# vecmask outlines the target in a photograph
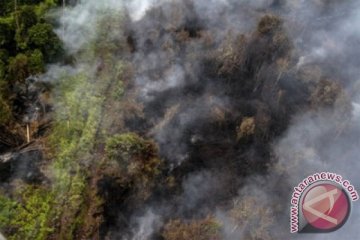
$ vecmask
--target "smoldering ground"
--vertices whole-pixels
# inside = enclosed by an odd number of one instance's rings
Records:
[[[113,27],[106,40],[118,44],[125,40],[129,50],[118,58],[129,60],[134,68],[134,76],[131,90],[135,92],[137,101],[143,105],[143,115],[128,119],[127,128],[152,138],[157,142],[165,167],[166,175],[174,176],[177,188],[169,190],[162,186],[155,187],[153,196],[140,207],[113,204],[109,211],[121,213],[125,207],[127,215],[112,219],[102,228],[103,236],[112,239],[150,239],[160,237],[163,225],[172,218],[187,221],[213,215],[222,223],[222,234],[224,239],[270,239],[309,238],[288,234],[288,210],[292,187],[305,177],[317,171],[335,171],[352,180],[355,186],[359,186],[356,176],[359,132],[357,108],[353,108],[358,100],[358,44],[360,36],[355,26],[359,26],[359,6],[351,1],[338,2],[334,1],[237,1],[233,0],[205,1],[135,1],[130,3],[110,1],[81,1],[73,7],[65,9],[60,16],[58,33],[70,53],[76,56],[93,39],[99,36],[99,22],[110,14],[122,14],[125,24],[113,23],[124,29]],[[351,236],[356,239],[356,219],[360,215],[355,205],[350,221],[338,232],[327,235],[325,239],[336,239],[340,236]],[[89,63],[79,59],[72,67],[77,68]],[[56,73],[49,68],[48,75],[56,79]],[[323,236],[310,236],[316,240]]]

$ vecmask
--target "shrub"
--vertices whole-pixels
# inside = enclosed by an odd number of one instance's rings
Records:
[[[134,184],[135,189],[142,189],[144,199],[149,195],[148,191],[153,185],[155,178],[160,172],[161,161],[158,157],[158,150],[156,146],[152,141],[146,140],[134,133],[126,133],[113,136],[107,141],[106,148],[106,152],[109,159],[116,162],[119,166],[119,170],[118,174],[122,177],[123,181],[122,184]]]
[[[246,48],[247,44],[247,40],[245,36],[244,35],[240,35],[233,39],[232,35],[228,36],[220,50],[218,54],[217,60],[220,64],[219,71],[220,74],[230,75],[230,76],[237,73],[244,63],[244,52]]]
[[[37,49],[30,53],[29,58],[29,70],[30,74],[36,74],[44,72],[45,68],[44,58],[42,52],[39,50]]]
[[[343,90],[341,86],[335,82],[333,81],[325,80],[321,80],[318,84],[314,92],[312,93],[311,98],[311,102],[314,107],[333,107],[338,97],[342,94]]]
[[[274,221],[274,213],[277,209],[276,206],[267,206],[263,204],[263,199],[259,196],[251,194],[235,200],[233,208],[230,211],[230,216],[234,223],[237,228],[243,231],[244,239],[253,240],[259,240],[257,239],[268,240],[273,239],[270,233],[271,228],[273,227]]]
[[[51,206],[54,198],[50,192],[44,189],[37,188],[30,186],[26,187],[20,192],[20,196],[23,203],[17,204],[16,207],[16,213],[11,220],[10,225],[16,229],[17,229],[16,234],[9,239],[30,239],[39,240],[46,239],[49,233],[50,233],[54,230],[48,226],[49,222],[49,216],[52,210]]]
[[[116,135],[108,140],[106,148],[109,158],[117,161],[121,164],[126,163],[130,163],[131,160],[135,158],[139,158],[143,157],[147,158],[151,156],[154,156],[155,152],[154,146],[152,142],[143,139],[135,133],[127,133],[125,134]]]
[[[252,136],[255,132],[256,125],[254,117],[247,117],[245,118],[244,118],[239,127],[237,133],[237,139],[239,140],[248,137]]]
[[[7,123],[11,116],[11,110],[8,104],[4,99],[0,91],[0,124],[4,124]]]
[[[221,226],[217,220],[212,217],[206,217],[208,218],[197,220],[193,220],[189,222],[184,222],[180,220],[172,220],[165,225],[162,235],[165,240],[187,240],[191,239],[202,240],[221,240],[220,234],[220,230]]]
[[[19,53],[15,58],[11,58],[9,62],[8,71],[12,82],[24,82],[25,80],[29,75],[29,68],[28,64],[29,64],[28,58],[25,54]]]
[[[277,16],[268,14],[261,18],[261,19],[258,24],[257,31],[261,34],[267,34],[272,33],[281,28],[283,23],[281,19]]]
[[[0,196],[0,229],[4,230],[8,230],[4,228],[11,226],[10,225],[11,219],[13,219],[15,212],[16,206],[17,208],[17,203],[1,195]]]

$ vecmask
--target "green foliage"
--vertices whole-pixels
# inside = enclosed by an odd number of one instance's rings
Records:
[[[11,218],[12,220],[15,214],[17,212],[15,211],[17,207],[17,203],[8,198],[4,197],[5,196],[0,195],[0,229],[2,230],[6,230],[5,228],[9,227],[11,222]]]
[[[46,14],[48,10],[52,8],[62,4],[62,0],[38,0],[39,2],[39,4],[37,4],[34,6],[36,14],[37,14],[39,20],[42,20]],[[57,1],[61,1],[61,4],[58,4]]]
[[[97,36],[94,42],[93,42],[95,50],[100,55],[105,52],[119,51],[119,49],[123,49],[125,46],[123,39],[122,31],[125,27],[124,26],[124,15],[122,12],[114,11],[108,8],[103,14],[104,17],[97,22]]]
[[[21,7],[17,12],[14,12],[14,18],[16,23],[16,27],[15,40],[17,44],[17,48],[23,50],[27,49],[28,45],[27,46],[28,40],[27,32],[30,27],[37,23],[37,17],[34,11],[33,7],[25,5],[25,6]]]
[[[52,169],[55,177],[54,194],[61,197],[56,199],[54,206],[63,206],[54,210],[53,217],[60,219],[67,219],[59,231],[60,239],[72,239],[74,231],[82,224],[82,216],[77,214],[82,208],[84,199],[84,195],[86,191],[86,179],[88,175],[87,171],[82,167],[91,157],[90,151],[92,150],[96,141],[96,136],[101,117],[101,112],[102,104],[104,100],[98,91],[105,91],[100,86],[90,82],[86,74],[82,73],[77,75],[64,77],[58,87],[59,93],[54,101],[58,101],[58,109],[56,117],[56,124],[50,137],[50,141],[56,155],[56,160],[52,165]]]
[[[0,49],[0,62],[1,60],[3,65],[4,63],[4,70],[5,68],[5,64],[7,61],[9,57],[9,54],[7,50],[5,49]],[[3,78],[3,75],[2,76]]]
[[[118,81],[115,86],[113,93],[113,95],[114,99],[119,100],[123,97],[125,93],[125,89],[123,81]]]
[[[37,23],[37,16],[34,10],[34,7],[27,5],[21,7],[19,12],[18,14],[18,18],[20,26],[21,29],[25,30],[29,28]]]
[[[109,159],[110,159],[109,168],[111,168],[109,172],[115,171],[115,176],[117,175],[122,179],[120,183],[123,185],[131,185],[134,190],[138,190],[138,197],[141,199],[145,199],[149,197],[151,193],[151,189],[154,185],[154,181],[160,172],[161,162],[158,156],[158,150],[156,145],[152,141],[143,139],[138,135],[134,133],[127,133],[116,135],[108,139],[106,146],[106,152]],[[118,166],[119,170],[117,170],[116,166],[112,166],[110,162],[116,162]]]
[[[11,104],[8,100],[9,92],[7,79],[11,84],[20,83],[24,83],[26,78],[31,74],[36,74],[44,72],[45,64],[43,58],[42,52],[39,50],[35,50],[32,52],[30,52],[28,56],[20,52],[16,57],[10,58],[8,66],[3,62],[5,61],[0,60],[0,124],[6,123],[11,117]]]
[[[44,58],[42,53],[40,50],[36,49],[34,51],[30,53],[29,58],[29,70],[30,74],[36,74],[44,72],[45,68]]]
[[[33,48],[39,48],[43,53],[46,61],[54,61],[62,52],[62,45],[60,40],[57,36],[53,31],[51,25],[46,23],[38,23],[30,28],[28,32],[29,36],[29,45]]]
[[[22,51],[22,50],[26,50],[27,46],[27,38],[24,32],[20,29],[18,29],[15,34],[16,47]]]
[[[50,43],[49,41],[53,32],[52,31],[52,26],[49,24],[44,23],[41,23],[37,24],[31,28],[29,30],[30,43],[36,46],[37,47],[43,47],[47,44]]]
[[[57,146],[63,149],[72,150],[69,152],[78,153],[82,153],[90,148],[89,144],[93,144],[96,131],[97,131],[97,125],[100,119],[101,104],[104,98],[98,94],[96,94],[94,85],[88,82],[87,76],[84,74],[79,74],[63,80],[63,81],[59,87],[59,94],[57,97],[59,101],[58,112],[57,117],[58,121],[54,130],[53,138],[55,146]],[[67,155],[68,150],[61,154]]]
[[[106,148],[107,153],[110,159],[118,161],[120,164],[125,163],[127,164],[132,160],[130,159],[146,156],[148,153],[153,155],[154,147],[152,143],[143,139],[135,133],[128,133],[124,134],[116,135],[110,138],[107,143]]]
[[[0,88],[0,125],[5,123],[12,117],[11,101],[11,86],[24,84],[26,78],[32,75],[44,72],[46,62],[54,61],[57,56],[62,53],[60,41],[52,30],[52,26],[46,23],[45,14],[48,9],[56,5],[54,0],[18,0],[15,8],[15,1],[1,1],[0,4]]]
[[[8,104],[4,99],[3,96],[0,95],[0,124],[4,124],[8,122],[11,117],[11,113],[10,108]]]
[[[11,19],[0,19],[3,21],[0,21],[0,48],[12,49],[10,48],[12,47],[14,38],[15,30],[12,26],[12,22]]]
[[[9,1],[2,0],[4,1],[0,1],[0,16],[6,16],[10,14],[14,11],[15,7],[15,1],[13,0],[7,0]],[[24,5],[33,5],[40,4],[45,1],[43,0],[17,0],[17,3],[18,7]],[[46,0],[45,2],[54,2],[52,1]]]
[[[153,142],[149,140],[145,140],[135,133],[125,133],[116,135],[108,139],[106,146],[106,152],[109,159],[114,160],[129,174],[133,173],[136,174],[135,168],[138,167],[142,168],[136,170],[141,171],[145,174],[150,174],[154,171],[157,172],[156,168],[159,167],[160,162],[157,158],[158,154],[157,146]]]
[[[8,69],[9,75],[12,82],[24,82],[25,80],[29,75],[29,68],[28,63],[29,65],[28,58],[25,54],[20,53],[14,58],[10,58]]]
[[[115,77],[114,82],[114,88],[112,93],[112,97],[116,100],[121,100],[125,93],[125,86],[123,78],[125,74],[127,67],[123,62],[118,62],[114,67],[114,73]]]
[[[49,215],[51,211],[51,205],[54,197],[49,190],[37,188],[32,186],[28,186],[19,191],[17,194],[20,201],[16,202],[10,199],[0,195],[0,229],[10,233],[9,240],[28,239],[42,240],[47,238],[48,234],[54,230],[48,227]]]
[[[49,216],[51,212],[51,208],[54,198],[51,192],[47,190],[33,187],[30,186],[21,191],[20,196],[22,200],[20,204],[17,204],[16,210],[16,214],[12,217],[11,222],[11,226],[16,229],[16,234],[8,239],[27,239],[42,240],[47,238],[48,234],[54,230],[52,228],[48,227],[49,223]]]
[[[54,174],[53,185],[51,189],[44,189],[32,187],[26,187],[20,194],[21,201],[14,210],[15,215],[11,221],[3,224],[6,226],[10,226],[16,229],[9,239],[47,239],[50,233],[58,230],[59,239],[73,239],[73,234],[76,229],[82,222],[82,216],[76,215],[83,205],[86,182],[87,173],[81,166],[81,159],[87,156],[93,147],[97,130],[101,115],[100,113],[102,97],[94,95],[94,86],[88,80],[85,74],[78,75],[64,78],[59,86],[60,94],[57,96],[59,101],[58,112],[54,129],[50,137],[50,142],[55,155],[55,159],[50,168]],[[55,229],[54,223],[58,221],[62,222],[60,229]],[[0,213],[0,217],[5,216]]]
[[[48,153],[53,160],[45,170],[51,173],[52,188],[46,189],[26,186],[16,199],[17,203],[13,210],[14,216],[10,222],[5,222],[3,227],[14,229],[9,235],[9,239],[47,239],[53,236],[58,239],[74,239],[75,233],[83,224],[87,213],[84,209],[84,203],[88,188],[89,169],[86,167],[94,163],[93,152],[97,143],[105,138],[99,130],[103,115],[104,96],[122,97],[124,87],[121,78],[123,72],[122,65],[113,55],[120,47],[112,41],[104,42],[112,35],[111,31],[104,29],[104,39],[98,39],[89,45],[81,57],[86,61],[90,61],[96,57],[100,58],[105,67],[98,71],[96,79],[89,77],[85,71],[73,76],[64,76],[58,80],[57,91],[54,97],[56,108],[52,133],[47,137],[49,149]],[[18,11],[14,13],[14,4],[0,4],[0,8],[5,7],[7,11],[0,20],[0,24],[5,27],[0,30],[0,63],[0,71],[4,88],[0,90],[0,109],[7,109],[8,103],[4,102],[5,107],[1,108],[2,99],[7,99],[6,92],[14,85],[21,85],[29,75],[43,73],[45,64],[56,60],[57,56],[62,53],[62,46],[60,40],[53,31],[52,25],[48,24],[44,13],[57,2],[52,0],[38,1],[24,1],[18,0]],[[136,172],[143,173],[150,169],[149,173],[144,175],[147,179],[154,174],[156,168],[151,165],[157,166],[158,159],[147,153],[143,153],[144,164],[138,164]],[[154,151],[153,145],[144,140],[144,147],[149,147]],[[0,212],[0,217],[7,217],[6,213]],[[108,23],[108,26],[112,26],[117,29],[116,25]],[[1,111],[0,116],[6,116]],[[116,87],[116,91],[109,86]]]
[[[7,101],[5,100],[6,98],[5,93],[7,92],[6,89],[6,82],[4,81],[5,73],[5,65],[3,61],[1,59],[0,62],[0,124],[4,124],[7,123],[11,116],[11,110],[9,106]]]

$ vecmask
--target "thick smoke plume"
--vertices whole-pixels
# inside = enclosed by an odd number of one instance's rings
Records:
[[[221,232],[224,239],[338,239],[343,236],[356,240],[358,231],[356,221],[360,217],[360,212],[355,205],[350,221],[340,230],[325,236],[301,235],[290,235],[288,228],[288,210],[292,188],[305,177],[318,171],[335,171],[351,180],[356,187],[360,186],[357,175],[359,150],[360,120],[359,70],[358,65],[360,33],[357,28],[360,24],[360,6],[350,1],[326,1],[236,0],[165,1],[137,0],[129,2],[112,0],[78,2],[75,6],[66,8],[59,16],[61,25],[57,31],[69,53],[75,55],[84,50],[93,40],[101,37],[99,22],[121,14],[123,22],[114,22],[105,40],[117,45],[127,41],[129,52],[118,57],[130,62],[133,66],[134,77],[131,89],[135,94],[136,101],[143,106],[144,114],[129,120],[127,128],[154,139],[158,144],[161,157],[166,165],[167,174],[175,176],[181,187],[173,193],[153,198],[139,209],[130,209],[125,219],[119,217],[104,230],[109,238],[141,240],[157,238],[166,222],[171,219],[181,219],[185,221],[213,215],[223,224]],[[102,62],[77,59],[68,73],[100,68]],[[49,79],[56,79],[65,68],[53,65],[46,75]],[[236,208],[250,212],[236,221]],[[113,212],[121,211],[114,206]],[[95,70],[87,75],[96,75]]]

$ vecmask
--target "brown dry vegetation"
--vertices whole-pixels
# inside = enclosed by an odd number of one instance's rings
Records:
[[[165,240],[186,240],[190,239],[203,240],[221,240],[220,233],[220,229],[221,225],[214,218],[209,216],[209,217],[202,219],[196,220],[192,220],[188,222],[184,222],[181,220],[172,220],[167,223],[164,227],[162,235]]]
[[[338,135],[346,128],[351,110],[351,104],[342,84],[323,74],[322,65],[297,66],[297,54],[280,17],[268,13],[260,18],[255,30],[237,35],[230,30],[220,42],[216,42],[212,32],[196,17],[190,0],[180,7],[173,3],[168,6],[172,13],[169,20],[160,8],[151,9],[141,21],[134,23],[129,22],[129,26],[113,24],[112,19],[107,19],[98,24],[104,26],[92,50],[98,59],[95,80],[89,84],[83,84],[80,77],[72,80],[82,83],[79,88],[90,85],[90,89],[102,87],[95,98],[93,103],[81,105],[81,101],[69,102],[70,108],[78,115],[59,120],[55,126],[50,125],[51,114],[50,107],[52,100],[48,94],[52,89],[39,90],[40,94],[34,98],[47,108],[32,126],[32,136],[43,144],[48,137],[42,130],[54,129],[53,149],[47,149],[47,165],[51,165],[51,159],[60,156],[55,165],[65,172],[64,186],[69,189],[61,196],[63,203],[56,218],[43,220],[45,232],[49,231],[46,224],[51,224],[50,239],[115,239],[116,234],[131,232],[130,219],[144,207],[156,202],[169,201],[169,213],[164,214],[164,226],[154,234],[166,240],[220,240],[222,235],[222,225],[213,215],[216,208],[226,209],[235,231],[241,230],[246,240],[273,239],[269,229],[275,224],[274,215],[282,212],[275,203],[272,209],[255,196],[237,196],[247,176],[266,174],[270,166],[276,162],[271,144],[278,137],[282,135],[295,115],[311,109],[315,113],[326,109],[337,109],[331,113],[339,123],[339,128],[334,135]],[[184,62],[184,84],[161,91],[155,91],[149,100],[143,101],[135,79],[139,67],[131,59],[139,53],[146,55],[160,50],[167,60],[155,68],[144,73],[150,82],[155,83],[171,72],[172,63]],[[183,203],[184,182],[191,175],[202,171],[210,173],[215,180],[211,190],[202,194],[206,201],[184,210],[179,210]],[[18,125],[7,127],[0,125],[0,151],[14,149],[25,142],[24,126]],[[23,83],[30,72],[28,58],[20,55],[10,61],[9,75]],[[124,35],[116,44],[108,40],[108,34],[115,28],[125,28]],[[129,31],[146,22],[153,24],[145,36]],[[64,91],[74,94],[71,99],[79,99],[71,85]],[[9,166],[0,163],[0,173],[9,171]],[[43,191],[28,199],[43,200]],[[49,168],[44,167],[47,177],[52,178]],[[53,198],[43,209],[52,207]],[[77,149],[82,147],[86,149],[80,155]],[[88,120],[91,113],[99,118]],[[6,180],[13,180],[12,176],[6,175]],[[22,117],[21,106],[17,116]],[[204,211],[210,216],[203,219]],[[18,99],[25,94],[19,92]],[[119,62],[118,55],[124,57]]]

